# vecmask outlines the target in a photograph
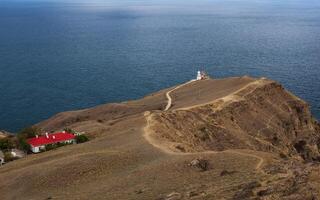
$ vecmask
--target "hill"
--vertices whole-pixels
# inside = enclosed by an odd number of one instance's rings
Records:
[[[212,79],[197,81],[163,90],[149,95],[139,100],[103,105],[88,109],[61,113],[36,125],[44,131],[55,131],[68,127],[88,134],[91,138],[90,142],[65,147],[39,154],[30,155],[25,158],[7,164],[0,168],[0,199],[172,199],[320,199],[319,153],[320,143],[320,130],[318,122],[313,118],[306,103],[286,90],[279,84],[271,80],[246,77],[234,77],[223,79]],[[172,99],[168,107],[168,96]],[[167,107],[168,111],[162,111]]]
[[[13,135],[13,134],[6,131],[0,131],[0,139],[8,137]]]

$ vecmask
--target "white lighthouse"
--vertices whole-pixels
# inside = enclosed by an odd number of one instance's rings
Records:
[[[196,80],[202,80],[202,75],[200,71],[197,72],[197,76]]]

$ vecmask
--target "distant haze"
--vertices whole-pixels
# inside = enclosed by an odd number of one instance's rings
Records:
[[[310,103],[313,113],[320,119],[320,1],[259,0],[209,1],[194,0],[190,1],[131,0],[96,1],[50,0],[6,0],[0,2],[0,129],[15,131],[43,120],[59,112],[85,108],[108,102],[115,102],[138,98],[150,93],[194,78],[198,69],[205,70],[214,77],[220,77],[248,75],[255,76],[265,76],[278,81],[295,94]]]

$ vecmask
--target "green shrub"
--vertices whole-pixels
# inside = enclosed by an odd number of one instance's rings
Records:
[[[4,139],[0,139],[0,150],[6,150],[14,148],[14,145],[12,141],[8,138],[2,138]]]
[[[4,158],[5,162],[9,162],[17,159],[18,158],[13,157],[11,153],[9,152],[5,152],[4,154]]]
[[[73,129],[69,128],[65,128],[64,130],[65,132],[75,134],[76,133]]]
[[[18,144],[18,149],[22,150],[26,152],[29,152],[31,147],[28,143],[26,138],[22,136],[18,135],[18,142],[17,146]]]
[[[30,126],[32,127],[27,127],[18,132],[17,137],[17,148],[18,148],[26,152],[30,152],[30,146],[27,142],[27,139],[32,138],[41,133],[41,130],[38,128],[34,126]]]
[[[40,129],[34,126],[30,126],[32,127],[27,127],[21,130],[18,134],[18,136],[20,136],[26,138],[26,139],[35,137],[35,136],[40,134],[41,130],[40,132]]]
[[[76,138],[75,137],[77,143],[83,143],[89,141],[89,138],[87,136],[83,135],[77,135]]]
[[[55,144],[49,144],[45,146],[46,151],[52,150],[57,148],[57,145]]]
[[[60,142],[56,144],[57,148],[60,147],[67,145],[66,143],[60,143]]]

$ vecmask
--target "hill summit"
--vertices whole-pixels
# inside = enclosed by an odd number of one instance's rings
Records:
[[[107,104],[88,109],[60,113],[45,121],[38,123],[37,127],[44,131],[58,131],[67,128],[88,134],[92,140],[86,143],[62,147],[58,149],[28,156],[0,167],[0,199],[147,199],[270,199],[320,199],[320,125],[311,115],[308,104],[286,90],[277,82],[263,78],[253,78],[245,76],[219,79],[194,80],[149,95],[141,99],[127,102]]]

